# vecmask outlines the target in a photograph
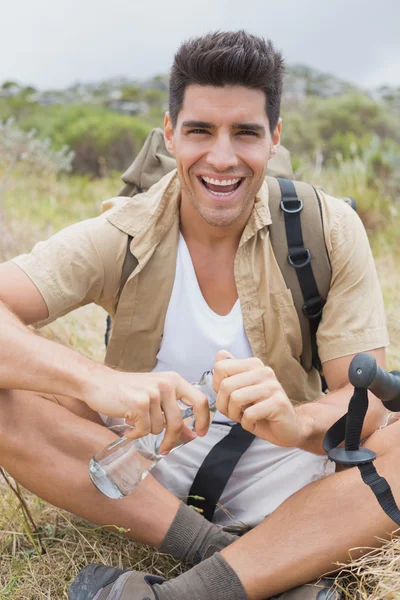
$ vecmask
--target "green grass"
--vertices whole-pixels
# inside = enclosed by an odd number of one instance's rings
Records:
[[[48,237],[55,232],[75,222],[96,216],[100,213],[102,201],[117,195],[119,190],[122,186],[122,182],[117,176],[105,179],[92,179],[88,177],[70,176],[63,175],[58,178],[47,178],[27,177],[21,172],[11,180],[5,195],[6,225],[13,231],[14,245],[13,252],[23,252],[30,249],[34,236],[34,242]],[[28,232],[28,239],[24,236]]]

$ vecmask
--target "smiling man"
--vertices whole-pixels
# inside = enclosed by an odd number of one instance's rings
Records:
[[[331,286],[318,333],[319,351],[330,393],[323,396],[318,370],[302,366],[302,335],[293,300],[278,265],[270,240],[271,217],[268,186],[264,181],[265,170],[281,139],[280,105],[283,74],[283,59],[270,43],[244,32],[212,34],[184,43],[176,54],[170,79],[170,109],[165,120],[166,148],[176,157],[177,168],[150,189],[100,217],[70,227],[35,247],[32,253],[0,266],[2,342],[0,349],[1,424],[0,457],[2,464],[24,485],[51,502],[99,524],[114,523],[128,529],[131,536],[196,566],[170,582],[141,573],[90,564],[77,576],[69,591],[70,600],[167,600],[189,598],[200,600],[261,600],[312,580],[347,558],[349,547],[374,545],[395,528],[354,469],[335,474],[321,447],[325,432],[346,410],[351,393],[347,377],[348,365],[356,352],[371,351],[382,366],[388,341],[382,299],[367,238],[357,215],[341,201],[321,193],[325,240],[332,268]],[[118,502],[103,497],[90,483],[86,467],[92,454],[116,437],[102,425],[98,412],[134,423],[137,436],[168,429],[162,450],[168,453],[184,427],[176,403],[177,397],[195,406],[198,438],[163,459],[131,495]],[[95,364],[72,351],[35,336],[22,323],[46,322],[91,301],[103,306],[114,319],[105,366]],[[190,497],[200,467],[212,453],[214,466],[231,460],[224,441],[235,431],[233,453],[244,438],[248,443],[223,492],[211,523],[179,500]],[[377,466],[390,480],[398,464],[397,424],[381,430],[385,417],[381,403],[372,396],[362,435],[378,455]],[[204,397],[188,384],[213,367],[218,411],[207,433],[208,411]],[[327,585],[323,588],[299,587],[281,596],[286,599],[339,598]],[[239,539],[220,526],[231,524],[227,511],[253,529]],[[121,290],[121,279],[127,250],[138,263]],[[220,486],[214,470],[206,471],[213,487]],[[400,485],[393,481],[395,496]]]
[[[279,143],[280,135],[280,123],[272,123],[273,129],[270,133],[269,121],[265,109],[265,95],[263,91],[232,85],[221,88],[216,87],[192,84],[187,88],[183,105],[179,115],[166,114],[165,131],[168,149],[178,157],[178,171],[182,189],[182,196],[185,200],[182,209],[189,200],[194,210],[192,214],[213,227],[229,227],[236,223],[236,227],[242,230],[252,211],[255,198],[264,180],[266,165],[265,157],[273,155]],[[197,118],[204,115],[208,121]],[[191,117],[196,115],[197,119]]]

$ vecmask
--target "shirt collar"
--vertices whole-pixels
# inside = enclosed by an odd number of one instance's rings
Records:
[[[267,182],[266,183],[265,179],[256,197],[253,209],[244,230],[239,244],[242,245],[248,241],[252,237],[259,232],[272,223],[271,215],[269,207],[269,190]]]
[[[126,203],[110,212],[106,217],[108,221],[129,235],[133,238],[131,249],[137,255],[145,252],[157,244],[162,237],[173,225],[179,217],[179,207],[181,191],[176,169],[164,177],[156,184],[150,188],[147,192],[128,199]],[[256,197],[253,209],[243,232],[240,243],[242,245],[261,230],[272,223],[269,205],[269,195],[268,184],[264,181]]]

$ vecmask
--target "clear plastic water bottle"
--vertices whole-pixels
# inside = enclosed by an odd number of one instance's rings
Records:
[[[118,439],[93,456],[89,464],[89,474],[92,481],[99,491],[108,497],[114,499],[122,498],[131,493],[150,471],[163,457],[159,452],[160,447],[165,435],[165,429],[159,434],[150,434],[141,438],[133,440],[125,437]],[[216,394],[213,389],[212,384],[213,371],[205,372],[199,382],[192,384],[207,396],[209,406],[211,423],[216,411]],[[190,429],[194,430],[194,416],[193,409],[187,406],[178,400],[184,422]],[[110,429],[122,433],[131,427],[127,425],[120,425]],[[171,452],[186,444],[185,440],[181,438]]]

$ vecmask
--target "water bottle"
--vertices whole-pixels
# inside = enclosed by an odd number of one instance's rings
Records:
[[[123,436],[104,448],[91,459],[89,465],[89,474],[92,481],[99,491],[109,498],[116,499],[122,498],[131,493],[150,471],[163,457],[158,453],[165,434],[165,429],[159,434],[150,434],[138,439],[130,439]],[[207,396],[211,422],[216,411],[216,394],[212,386],[213,371],[208,371],[203,374],[199,382],[192,384]],[[194,415],[192,407],[187,406],[178,400],[184,422],[190,429],[194,430]],[[126,424],[109,428],[121,434],[131,427]],[[187,442],[181,438],[171,452],[182,446]]]

